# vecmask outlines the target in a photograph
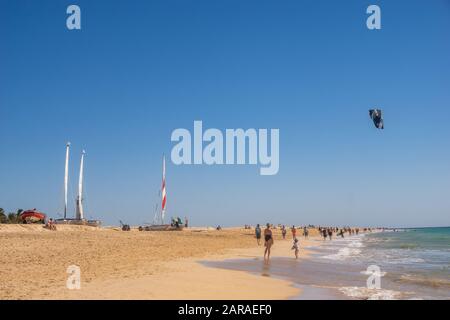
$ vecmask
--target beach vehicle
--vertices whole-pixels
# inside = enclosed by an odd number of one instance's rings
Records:
[[[19,215],[19,219],[22,223],[26,224],[35,223],[45,223],[46,217],[44,213],[37,211],[35,207],[34,209],[24,211]]]
[[[174,219],[172,217],[172,224],[165,224],[164,221],[166,210],[167,199],[166,188],[166,174],[165,157],[163,154],[162,175],[162,186],[160,191],[161,193],[161,210],[158,210],[158,204],[155,209],[155,214],[153,219],[153,223],[145,226],[139,226],[138,231],[179,231],[183,229],[183,224],[180,218]]]
[[[183,227],[181,225],[180,227],[174,226],[167,224],[161,224],[159,225],[153,224],[145,226],[140,226],[139,229],[139,231],[179,231],[183,230]]]
[[[92,226],[96,227],[101,225],[101,220],[89,220],[85,219],[84,215],[83,202],[83,184],[84,158],[86,153],[85,150],[82,150],[81,156],[79,176],[78,190],[78,194],[76,200],[76,214],[75,218],[67,218],[68,198],[68,173],[69,163],[70,143],[69,141],[66,145],[65,173],[64,178],[64,217],[60,219],[55,219],[55,224],[62,224],[83,225]]]
[[[121,228],[122,231],[129,231],[131,230],[130,225],[126,224],[124,224],[120,219],[119,221]]]

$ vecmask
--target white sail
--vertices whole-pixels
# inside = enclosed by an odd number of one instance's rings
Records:
[[[64,219],[68,218],[67,217],[68,196],[68,173],[69,159],[69,155],[70,143],[69,141],[66,145],[66,154],[65,167],[64,186]]]
[[[78,190],[78,194],[76,204],[76,219],[80,220],[84,219],[83,204],[82,205],[83,199],[83,177],[84,159],[85,151],[83,150],[82,152],[80,164],[79,181]]]
[[[166,209],[166,187],[165,170],[165,156],[163,156],[163,167],[162,180],[162,184],[161,197],[162,195],[161,202],[161,217],[163,223]]]

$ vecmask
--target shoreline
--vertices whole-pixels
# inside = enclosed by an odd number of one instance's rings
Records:
[[[222,261],[231,259],[263,259],[264,245],[257,247],[254,231],[241,228],[228,228],[221,231],[197,228],[180,232],[124,232],[113,229],[72,226],[59,227],[56,232],[43,229],[37,225],[0,225],[0,239],[5,245],[0,251],[0,277],[5,280],[0,283],[0,299],[190,299],[194,300],[203,299],[209,300],[220,299],[287,299],[298,296],[302,290],[289,281],[273,277],[265,277],[241,271],[212,268],[204,265],[204,261]],[[273,248],[273,257],[289,257],[294,260],[290,237],[281,241],[281,230],[274,230],[275,244]],[[67,276],[66,267],[73,264],[81,267],[81,290],[66,289]],[[304,259],[309,252],[303,249],[305,240],[301,240],[299,259]],[[34,273],[30,278],[30,272]]]
[[[300,295],[292,299],[309,300],[402,300],[411,299],[428,300],[441,299],[448,300],[450,284],[445,261],[448,261],[448,242],[442,241],[429,244],[429,239],[438,236],[444,239],[450,235],[438,230],[410,232],[382,232],[378,231],[360,234],[337,239],[333,241],[318,241],[321,245],[311,248],[312,254],[298,263],[288,258],[275,256],[269,268],[262,268],[260,261],[233,259],[209,264],[214,267],[230,270],[239,270],[254,274],[266,274],[271,277],[291,281],[294,285],[303,290]],[[369,287],[369,280],[374,284],[375,271],[379,276],[378,287]]]
[[[301,230],[296,229],[300,245],[299,259],[295,260],[290,229],[283,241],[280,229],[273,229],[274,241],[270,262],[267,266],[263,261],[264,245],[257,246],[253,229],[235,228],[214,229],[206,227],[191,228],[180,231],[140,232],[136,230],[125,232],[115,227],[94,227],[61,225],[56,232],[45,229],[40,225],[0,225],[0,241],[3,245],[0,249],[0,299],[131,299],[144,300],[148,299],[227,300],[234,299],[255,300],[354,299],[369,296],[373,293],[365,289],[367,277],[365,261],[359,261],[363,258],[361,237],[365,238],[365,234],[324,241],[316,229],[309,229],[310,235],[307,239],[301,236]],[[81,290],[70,290],[65,286],[70,275],[66,269],[70,266],[79,266],[81,273]],[[381,298],[403,296],[397,293],[398,281],[390,278],[389,287],[385,279],[383,288],[385,292],[377,292]],[[407,278],[401,275],[400,282],[421,280]],[[392,276],[392,269],[385,266],[388,276]],[[397,236],[403,233],[390,233]]]
[[[297,281],[289,275],[280,273],[277,269],[281,266],[289,265],[287,268],[298,268],[302,273],[304,265],[312,262],[312,255],[319,253],[315,250],[320,249],[320,246],[328,241],[324,242],[320,236],[317,235],[307,238],[300,238],[300,247],[299,258],[295,259],[294,254],[289,245],[291,242],[288,238],[285,240],[278,240],[277,242],[283,241],[286,244],[281,248],[276,248],[275,254],[271,255],[271,263],[267,265],[264,264],[262,255],[257,256],[235,256],[221,257],[222,259],[209,260],[201,262],[205,265],[211,268],[223,270],[245,272],[258,277],[276,279],[282,281],[287,281],[290,285],[298,290],[297,294],[283,297],[286,300],[335,300],[350,299],[343,294],[334,290],[335,288],[318,285],[314,283],[301,283]],[[313,277],[318,276],[318,272],[310,269],[306,272]],[[330,262],[328,267],[332,267]]]
[[[280,228],[273,230],[274,242],[270,263],[266,265],[263,260],[264,245],[257,246],[253,229],[227,228],[220,230],[209,228],[191,228],[180,231],[139,232],[135,229],[125,232],[116,227],[102,228],[62,225],[55,231],[46,230],[40,225],[0,225],[0,299],[52,299],[56,300],[75,299],[198,300],[306,300],[369,299],[446,298],[449,283],[442,271],[433,278],[417,262],[438,263],[430,266],[439,272],[440,260],[431,260],[426,251],[408,251],[403,248],[420,244],[420,233],[398,232],[379,233],[376,229],[369,239],[363,234],[323,241],[316,229],[309,229],[309,239],[300,236],[301,230],[297,230],[300,246],[299,259],[295,260],[290,230],[283,241]],[[368,266],[375,263],[381,267],[383,275],[382,290],[371,291],[366,288]],[[79,267],[81,278],[81,290],[69,290],[66,285],[70,275],[68,267]],[[398,242],[379,242],[379,237],[393,239]],[[433,230],[422,231],[425,240]],[[448,257],[444,251],[439,251],[442,258]],[[389,247],[396,243],[395,250]]]

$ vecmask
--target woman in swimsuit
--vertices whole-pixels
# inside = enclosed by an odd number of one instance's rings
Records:
[[[268,222],[264,231],[265,243],[265,247],[266,247],[264,255],[264,258],[265,262],[268,262],[270,258],[270,254],[271,246],[272,246],[274,242],[273,239],[272,232],[270,229],[270,225]],[[266,257],[267,255],[267,259]]]

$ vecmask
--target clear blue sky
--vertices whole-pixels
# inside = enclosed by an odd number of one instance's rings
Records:
[[[70,177],[71,213],[73,215],[80,151],[86,149],[86,216],[102,219],[106,224],[117,224],[119,218],[134,225],[151,220],[160,187],[162,153],[170,154],[172,129],[192,128],[194,120],[202,120],[206,128],[280,128],[280,170],[277,176],[260,176],[257,166],[177,166],[167,163],[168,215],[189,216],[193,225],[232,225],[270,222],[290,224],[345,224],[405,226],[450,225],[450,1],[264,1],[259,0],[99,1],[0,1],[0,206],[8,211],[35,207],[54,217],[63,209],[63,182],[65,142],[72,141]],[[382,8],[382,31],[369,31],[366,27],[366,7],[376,3]],[[69,4],[78,4],[82,11],[82,31],[69,31],[66,27],[66,9]],[[386,130],[376,130],[368,117],[368,109],[376,106],[384,109]]]

